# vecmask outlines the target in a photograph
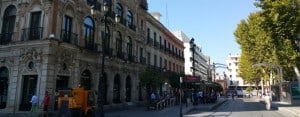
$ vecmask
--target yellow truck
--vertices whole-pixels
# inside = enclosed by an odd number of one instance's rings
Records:
[[[72,117],[91,117],[95,116],[96,104],[96,96],[95,91],[91,90],[85,90],[84,88],[78,87],[79,88],[75,88],[68,90],[59,90],[58,92],[60,96],[58,98],[58,107],[60,115],[68,116],[66,114],[70,113]]]

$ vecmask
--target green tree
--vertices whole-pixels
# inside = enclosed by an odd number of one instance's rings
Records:
[[[298,69],[299,65],[299,52],[299,36],[298,38],[300,20],[299,17],[299,1],[297,0],[273,0],[269,1],[265,0],[257,0],[256,5],[255,3],[256,6],[261,8],[262,10],[262,16],[265,17],[264,25],[262,25],[262,28],[267,31],[270,36],[273,40],[273,42],[276,46],[275,47],[276,49],[277,61],[273,62],[275,64],[283,66],[284,70],[284,74],[285,78],[295,78],[295,73],[293,68],[294,68]],[[296,80],[294,79],[285,79],[288,80]]]
[[[160,72],[149,69],[146,69],[145,71],[140,74],[140,79],[141,85],[146,87],[147,96],[147,100],[150,101],[150,97],[148,96],[152,91],[156,91],[161,85],[162,87],[163,80],[162,73]]]
[[[257,12],[249,15],[248,20],[242,20],[241,22],[234,33],[237,42],[241,47],[241,55],[239,63],[239,69],[240,67],[239,75],[243,78],[245,82],[249,83],[253,83],[257,85],[258,85],[259,81],[261,81],[257,79],[264,74],[261,73],[259,69],[253,69],[252,65],[258,63],[265,62],[269,62],[276,61],[275,47],[273,43],[272,45],[272,40],[266,31],[261,28],[262,25],[265,19],[265,18],[261,16],[261,12]]]
[[[299,37],[297,37],[297,33],[299,33],[299,27],[300,22],[299,13],[299,1],[295,0],[256,0],[255,5],[262,9],[249,15],[247,20],[242,20],[234,33],[237,42],[241,47],[241,55],[239,67],[240,68],[239,75],[243,77],[244,80],[250,83],[257,83],[259,81],[258,77],[262,76],[267,79],[266,76],[271,72],[277,73],[275,69],[265,66],[252,68],[253,64],[265,62],[283,66],[283,72],[286,80],[296,80],[294,79],[286,79],[289,78],[295,78],[295,73],[293,73],[294,68],[298,69],[299,63],[299,48],[297,44],[299,44]],[[276,78],[279,80],[279,77]],[[260,68],[264,68],[263,70]]]

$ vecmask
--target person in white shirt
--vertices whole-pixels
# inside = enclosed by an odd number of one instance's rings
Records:
[[[271,99],[268,93],[266,93],[265,99],[266,109],[269,110],[270,110],[271,106]]]
[[[151,97],[151,101],[154,102],[155,102],[156,98],[155,94],[153,93],[155,92],[152,92]]]
[[[38,96],[37,96],[34,94],[31,99],[30,103],[32,104],[31,109],[31,115],[36,112],[38,105]]]

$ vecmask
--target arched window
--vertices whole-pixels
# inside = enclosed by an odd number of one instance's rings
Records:
[[[127,49],[128,59],[131,61],[133,61],[132,46],[132,41],[131,37],[128,37],[127,44]]]
[[[118,13],[116,13],[119,17],[120,15],[120,20],[122,23],[123,19],[123,8],[119,2],[116,6],[116,10],[118,10],[116,12]]]
[[[86,17],[84,20],[83,32],[85,43],[85,47],[90,50],[91,50],[95,49],[94,40],[94,29],[95,29],[93,20],[89,17]]]
[[[13,5],[10,6],[5,10],[3,18],[3,22],[0,40],[0,45],[5,44],[9,44],[7,43],[11,42],[12,36],[14,29],[15,25],[16,13],[17,10],[16,10],[15,6],[11,6]]]
[[[133,16],[131,11],[129,10],[128,9],[127,16],[127,25],[131,28],[133,28]]]
[[[118,31],[116,37],[116,47],[117,55],[118,57],[122,57],[122,39],[121,32]]]
[[[90,90],[91,88],[91,76],[92,76],[90,71],[88,70],[86,70],[82,72],[80,80],[80,85],[85,89]]]

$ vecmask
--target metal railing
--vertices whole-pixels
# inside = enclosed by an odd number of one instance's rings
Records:
[[[0,45],[5,45],[11,42],[12,37],[12,33],[3,33],[5,34],[0,34]]]
[[[62,30],[61,35],[61,40],[64,42],[72,44],[78,45],[78,34],[74,33],[70,31],[64,30]]]
[[[35,28],[27,28],[23,29],[22,34],[22,41],[37,40],[41,40],[42,38],[43,27],[37,27]]]

